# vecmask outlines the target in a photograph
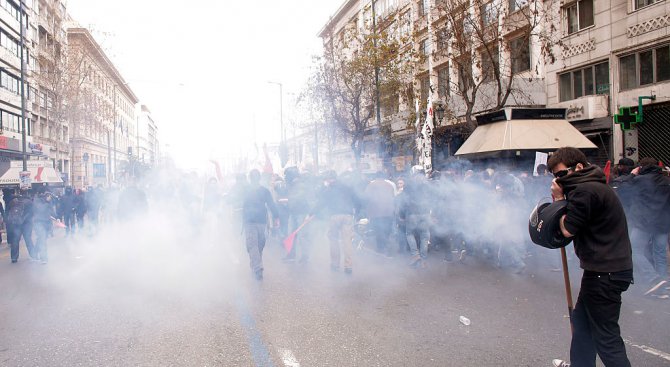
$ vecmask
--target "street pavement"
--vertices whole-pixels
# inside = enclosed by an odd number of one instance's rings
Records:
[[[551,270],[558,260],[559,252],[536,252],[522,275],[470,257],[464,262],[442,262],[443,252],[431,252],[427,269],[408,268],[406,255],[386,258],[366,249],[357,251],[353,275],[330,271],[327,244],[321,240],[313,245],[311,261],[306,264],[281,262],[282,250],[276,241],[269,243],[264,255],[265,279],[259,283],[252,277],[238,231],[209,229],[202,236],[165,216],[153,223],[109,224],[95,238],[82,233],[66,239],[61,229],[49,243],[50,261],[46,266],[29,260],[24,247],[18,264],[10,264],[6,244],[0,247],[0,366],[439,366],[551,366],[551,359],[569,357],[570,330],[562,274]],[[633,366],[670,366],[670,301],[641,297],[642,286],[635,286],[625,294],[621,316],[622,334]],[[580,274],[572,263],[573,292],[576,299]],[[469,327],[458,322],[461,315],[471,319]]]

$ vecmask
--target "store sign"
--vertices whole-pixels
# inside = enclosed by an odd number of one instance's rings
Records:
[[[44,155],[44,148],[45,148],[42,144],[28,143],[28,151],[29,151],[33,154],[40,155]]]

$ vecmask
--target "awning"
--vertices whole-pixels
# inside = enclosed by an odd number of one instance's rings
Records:
[[[567,120],[558,119],[532,120],[508,120],[495,122],[478,126],[471,135],[456,153],[455,155],[463,155],[498,152],[503,151],[534,150],[553,150],[563,147],[588,148],[598,148],[592,142],[581,133]]]
[[[48,183],[52,184],[63,183],[60,173],[55,169],[53,167],[51,161],[27,161],[28,170],[31,174],[32,183],[37,184]],[[19,185],[20,181],[19,175],[22,170],[22,161],[5,161],[0,163],[0,185]]]

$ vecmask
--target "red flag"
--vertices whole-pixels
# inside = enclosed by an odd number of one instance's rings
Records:
[[[273,173],[273,169],[266,144],[264,144],[263,148],[265,159],[265,161],[263,169],[263,173],[268,173],[272,175]]]
[[[611,172],[611,161],[608,160],[605,166],[604,171],[606,178],[606,183],[608,183],[609,184]]]
[[[310,216],[293,232],[283,241],[283,245],[287,252],[288,253],[290,253],[292,249],[296,235],[304,226],[310,222],[313,218],[314,217]]]

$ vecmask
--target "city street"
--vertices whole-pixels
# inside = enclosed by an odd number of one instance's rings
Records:
[[[443,252],[430,253],[428,269],[409,269],[406,257],[385,258],[366,250],[357,251],[353,276],[329,271],[326,243],[315,246],[310,264],[281,263],[282,252],[277,243],[269,243],[265,253],[265,279],[259,283],[251,277],[246,256],[235,236],[208,236],[209,240],[198,240],[166,216],[155,222],[149,232],[144,222],[128,226],[110,225],[93,241],[83,234],[67,241],[60,229],[51,243],[49,265],[29,261],[24,247],[18,264],[10,264],[6,244],[0,250],[0,362],[1,366],[533,366],[550,366],[552,358],[568,358],[570,330],[561,272],[551,271],[550,261],[528,260],[528,269],[521,275],[470,258],[464,263],[443,263]],[[633,366],[670,366],[670,300],[642,298],[635,287],[625,294],[621,318],[622,331]],[[572,274],[575,299],[578,291],[579,271]],[[459,315],[471,319],[469,327],[459,322]]]

